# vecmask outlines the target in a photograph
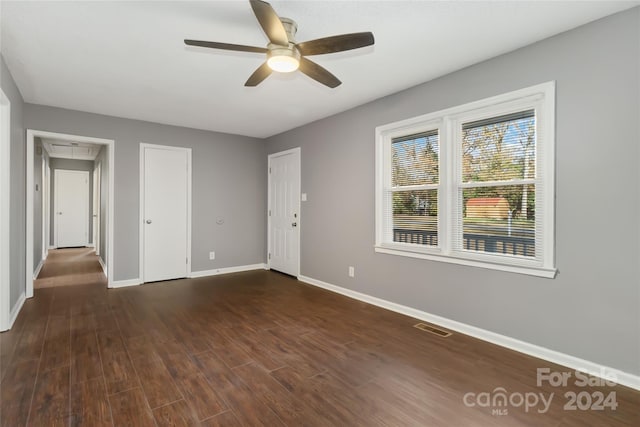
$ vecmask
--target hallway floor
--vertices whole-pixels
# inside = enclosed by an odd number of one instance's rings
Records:
[[[54,249],[50,250],[43,266],[36,280],[34,280],[34,289],[39,289],[52,287],[82,285],[93,285],[107,287],[107,281],[100,264],[93,248],[67,248],[65,249]]]

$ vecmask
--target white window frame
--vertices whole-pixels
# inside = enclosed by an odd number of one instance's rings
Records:
[[[549,278],[555,277],[555,139],[555,82],[552,81],[458,106],[381,126],[376,128],[376,228],[375,251],[380,253],[412,257],[511,272]],[[535,179],[536,205],[535,257],[509,256],[466,250],[462,248],[462,214],[459,210],[459,189],[469,185],[461,183],[461,130],[464,123],[507,114],[528,109],[535,109],[536,153],[536,175]],[[384,200],[391,187],[391,144],[393,139],[436,128],[439,130],[438,239],[438,247],[432,246],[393,242],[391,219],[383,214],[390,200]],[[501,181],[499,185],[517,185],[519,181]]]

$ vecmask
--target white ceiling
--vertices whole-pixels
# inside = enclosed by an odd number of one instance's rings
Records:
[[[271,1],[277,14],[297,20],[298,26],[297,41],[303,41],[342,33],[373,31],[376,41],[375,46],[347,52],[311,58],[336,75],[344,83],[336,89],[329,89],[299,73],[271,76],[256,88],[245,88],[243,83],[265,59],[259,54],[232,52],[184,46],[183,39],[188,38],[266,47],[267,41],[246,0],[185,2],[121,2],[99,1],[49,2],[1,1],[1,51],[26,102],[196,128],[259,137],[267,137],[345,110],[529,44],[640,3],[613,1],[485,1],[463,2],[397,1]]]

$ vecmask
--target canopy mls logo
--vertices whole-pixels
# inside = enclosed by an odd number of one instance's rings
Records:
[[[602,370],[595,376],[579,371],[553,371],[549,368],[538,368],[536,374],[536,387],[571,388],[562,394],[563,410],[572,411],[602,411],[607,410],[616,411],[618,404],[615,391],[602,391],[602,387],[616,387],[617,374],[609,370]],[[555,397],[556,393],[534,392],[509,392],[503,387],[497,387],[491,391],[486,391],[478,393],[468,392],[463,397],[463,404],[468,407],[479,407],[489,409],[494,416],[504,416],[509,414],[509,408],[523,408],[526,413],[533,411],[542,414],[548,412]],[[575,391],[575,388],[584,388],[599,387],[599,390],[588,389]]]
[[[474,407],[491,408],[491,414],[498,416],[508,415],[508,408],[512,407],[516,408],[523,407],[527,413],[531,410],[535,410],[540,414],[546,413],[549,409],[553,399],[554,393],[547,395],[541,392],[528,392],[524,393],[516,392],[508,393],[506,389],[502,387],[497,387],[491,392],[485,392],[477,393],[469,392],[464,395],[463,400],[466,407]]]

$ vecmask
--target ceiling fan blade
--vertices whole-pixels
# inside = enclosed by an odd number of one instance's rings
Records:
[[[258,67],[245,83],[245,86],[250,87],[255,87],[268,77],[272,73],[271,69],[265,61],[259,68]]]
[[[307,56],[325,54],[351,50],[375,44],[374,43],[374,35],[370,32],[361,32],[359,33],[355,33],[339,35],[317,39],[305,42],[299,43],[296,45],[301,54]]]
[[[262,53],[266,53],[268,50],[265,48],[249,46],[233,44],[204,41],[193,40],[185,39],[184,41],[187,45],[227,50],[247,52]]]
[[[331,88],[335,88],[341,84],[341,81],[328,71],[316,63],[305,58],[301,56],[299,70],[308,76],[317,81]]]
[[[289,40],[285,29],[279,17],[269,3],[259,0],[250,0],[251,6],[257,19],[271,43],[283,46],[288,46]]]

